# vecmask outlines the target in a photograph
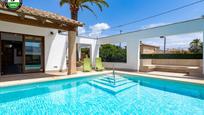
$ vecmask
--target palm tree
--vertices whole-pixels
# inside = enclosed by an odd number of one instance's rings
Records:
[[[91,9],[90,5],[94,5],[95,4],[100,10],[101,11],[103,10],[103,6],[108,7],[109,7],[108,3],[104,0],[61,0],[60,2],[60,6],[63,6],[64,4],[68,4],[71,12],[71,19],[78,21],[78,13],[80,9],[82,9],[80,10],[86,9],[90,11],[95,15],[94,11]]]
[[[190,44],[190,46],[189,51],[193,53],[202,53],[203,49],[203,47],[202,43],[200,39],[194,39]]]
[[[95,15],[94,11],[91,9],[90,5],[97,5],[101,12],[103,10],[103,6],[108,7],[109,7],[108,3],[104,0],[60,0],[60,6],[64,6],[62,5],[68,4],[71,12],[71,19],[78,21],[78,15],[80,8],[81,10],[86,9],[90,11]],[[76,46],[76,34],[78,34],[77,29],[76,27],[74,30],[75,32],[74,34],[73,31],[69,33],[69,36],[71,36],[67,38],[71,39],[69,41],[68,47],[69,45],[69,52],[68,50],[69,56],[69,65],[68,74],[71,74],[76,73],[76,57],[79,61],[78,56],[76,56],[77,49]]]

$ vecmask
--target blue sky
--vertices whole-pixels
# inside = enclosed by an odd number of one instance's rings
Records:
[[[126,23],[152,15],[157,14],[164,11],[188,4],[192,2],[199,1],[197,0],[107,0],[110,6],[109,8],[104,8],[104,12],[100,12],[97,7],[93,7],[93,8],[96,12],[98,16],[96,17],[90,12],[86,10],[82,11],[80,11],[79,18],[80,21],[85,23],[86,25],[84,29],[85,29],[85,34],[90,33],[88,32],[93,31],[94,25],[104,23],[101,25],[108,24],[105,26],[109,25],[105,29],[113,27],[122,24]],[[201,17],[204,13],[204,2],[199,4],[198,4],[178,11],[145,21],[143,22],[137,23],[127,26],[114,30],[106,30],[106,31],[102,33],[102,36],[112,35],[113,34],[117,34],[122,30],[123,32],[127,32],[132,31],[146,27],[177,22],[196,18]],[[24,0],[24,5],[40,9],[49,11],[68,17],[70,17],[70,12],[68,6],[66,5],[62,7],[59,6],[59,1],[61,0]],[[147,44],[148,43],[154,44],[154,40],[147,40]],[[194,37],[200,37],[200,35],[196,36]]]

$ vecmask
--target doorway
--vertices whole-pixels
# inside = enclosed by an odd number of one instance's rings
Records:
[[[22,73],[37,72],[44,72],[44,41],[43,37],[26,35],[21,34],[17,34],[11,33],[0,32],[1,46],[1,75],[16,74]]]
[[[14,41],[2,40],[1,43],[2,43],[1,47],[2,51],[2,61],[1,59],[2,65],[2,69],[1,73],[2,75],[9,74],[15,74],[22,73],[23,69],[22,54],[23,43],[19,41]]]

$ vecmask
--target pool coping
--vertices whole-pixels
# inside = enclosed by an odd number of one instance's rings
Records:
[[[116,71],[116,73],[123,74],[134,75],[132,76],[136,75],[134,76],[139,76],[151,78],[158,79],[166,80],[175,81],[183,82],[196,84],[203,85],[204,85],[204,77],[203,79],[199,79],[198,81],[198,79],[194,79],[190,78],[191,79],[187,78],[179,78],[168,76],[157,75],[153,75],[142,73],[127,72],[123,71]]]
[[[92,73],[94,72],[88,73],[81,73],[70,75],[54,76],[49,77],[45,78],[38,78],[32,79],[20,80],[12,81],[0,82],[0,88],[12,86],[23,85],[34,83],[46,82],[50,81],[61,80],[68,79],[77,78],[91,76],[105,74],[111,73],[111,71],[105,71],[101,72],[96,72]]]
[[[105,71],[101,72],[97,72],[85,73],[80,73],[72,75],[68,75],[56,76],[53,77],[53,76],[45,78],[28,79],[24,80],[8,81],[4,82],[0,82],[0,88],[12,86],[21,85],[29,84],[33,83],[48,82],[46,81],[62,80],[66,79],[77,78],[91,76],[105,74],[109,74],[113,72],[111,71]],[[199,80],[197,79],[180,78],[172,77],[168,76],[152,75],[147,74],[143,73],[130,72],[120,71],[115,71],[116,73],[121,74],[126,74],[136,76],[134,77],[141,76],[150,78],[159,79],[175,81],[185,82],[190,83],[204,85],[204,79]]]

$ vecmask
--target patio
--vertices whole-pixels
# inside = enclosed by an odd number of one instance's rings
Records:
[[[78,72],[79,74],[67,76],[67,72],[47,72],[50,71],[61,71],[69,69],[69,74],[74,74],[76,69],[76,56],[74,52],[76,51],[76,47],[71,43],[77,43],[90,49],[90,56],[93,67],[94,65],[95,58],[99,56],[99,49],[101,45],[106,44],[123,43],[127,43],[127,63],[104,62],[104,66],[107,68],[112,68],[114,64],[116,69],[121,70],[128,70],[132,73],[140,72],[141,68],[140,47],[140,41],[143,39],[158,37],[163,36],[169,36],[183,34],[198,32],[202,32],[203,34],[204,29],[203,25],[204,21],[204,18],[201,18],[180,22],[152,28],[144,29],[127,33],[120,34],[112,36],[105,37],[98,39],[94,39],[78,36],[77,38],[74,33],[67,34],[63,34],[57,30],[71,31],[72,33],[73,28],[78,26],[82,26],[82,23],[67,19],[66,18],[65,22],[60,20],[65,17],[59,17],[59,20],[55,15],[54,19],[45,17],[44,15],[50,16],[54,14],[50,13],[42,14],[43,12],[39,10],[33,10],[45,21],[44,23],[40,20],[34,15],[29,12],[34,9],[25,7],[21,11],[13,13],[18,14],[25,10],[27,11],[26,15],[34,17],[36,19],[24,18],[23,19],[28,21],[22,21],[22,15],[17,16],[9,15],[10,12],[1,7],[2,12],[0,18],[1,22],[0,32],[8,32],[16,34],[21,33],[24,37],[28,35],[33,35],[42,36],[45,38],[42,44],[44,50],[42,53],[41,61],[39,61],[41,66],[41,71],[46,73],[35,73],[12,75],[6,75],[0,77],[1,82],[15,82],[27,80],[30,82],[41,79],[50,80],[50,79],[67,78],[74,76],[79,76],[88,75],[91,73],[86,73]],[[156,72],[160,76],[171,76],[171,78],[179,78],[192,80],[194,79],[198,80],[203,78],[190,77],[176,73],[162,73]],[[26,65],[25,59],[26,55],[22,52],[23,61],[23,65]],[[12,17],[13,20],[9,20],[5,19],[5,16]],[[60,21],[61,25],[56,26],[55,21]],[[67,58],[69,58],[69,67],[67,67],[66,62]],[[150,72],[146,74],[155,75],[155,72]],[[69,51],[70,55],[68,55],[67,48],[72,51]],[[54,25],[50,25],[49,21],[53,22]],[[69,40],[71,39],[76,37],[76,40]],[[100,74],[97,72],[91,72],[95,74]],[[202,64],[203,63],[204,59],[201,59]],[[204,74],[204,70],[202,67],[202,71]],[[23,71],[26,70],[24,66]],[[143,73],[144,75],[147,73]]]

